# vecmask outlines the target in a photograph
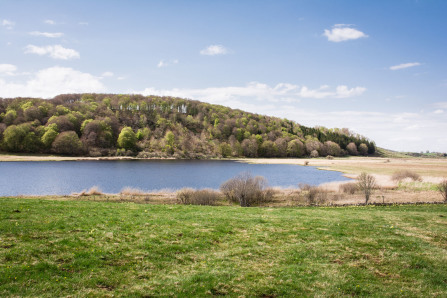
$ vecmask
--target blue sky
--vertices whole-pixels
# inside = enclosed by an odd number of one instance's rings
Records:
[[[447,34],[447,0],[353,1],[332,0],[322,1],[94,1],[0,1],[0,97],[28,96],[50,98],[61,93],[89,92],[134,93],[179,96],[290,119],[307,126],[346,127],[375,141],[378,146],[401,151],[447,151]]]

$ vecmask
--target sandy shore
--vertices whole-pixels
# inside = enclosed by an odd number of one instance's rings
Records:
[[[391,175],[396,172],[402,170],[408,170],[418,173],[421,177],[423,182],[434,183],[438,183],[447,178],[447,159],[407,158],[409,159],[397,158],[363,157],[350,157],[348,158],[342,158],[326,159],[322,158],[312,159],[276,159],[278,158],[268,159],[263,158],[257,159],[238,159],[238,161],[243,162],[259,164],[292,164],[304,166],[314,166],[322,170],[329,170],[342,172],[346,177],[354,179],[362,172],[366,172],[373,175],[376,179],[378,185],[387,188],[391,188],[396,186],[396,182],[391,179]],[[320,185],[331,191],[336,191],[341,184],[350,182],[333,182]]]

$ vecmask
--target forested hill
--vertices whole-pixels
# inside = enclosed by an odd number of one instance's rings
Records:
[[[373,154],[376,148],[374,143],[366,138],[352,133],[347,129],[328,129],[323,127],[309,128],[289,120],[255,114],[207,103],[179,98],[167,97],[132,95],[94,94],[69,94],[57,96],[49,100],[29,98],[0,99],[0,145],[2,151],[28,153],[52,153],[68,155],[104,156],[127,155],[142,157],[166,157],[189,158],[221,157],[282,157],[362,155]]]

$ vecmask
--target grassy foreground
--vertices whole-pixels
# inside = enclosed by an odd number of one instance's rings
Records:
[[[126,203],[48,200],[36,199],[0,198],[0,296],[106,296],[110,295],[141,296],[173,295],[178,296],[240,295],[265,297],[307,295],[334,296],[354,295],[391,296],[447,296],[447,205],[322,208],[257,208],[157,205]]]

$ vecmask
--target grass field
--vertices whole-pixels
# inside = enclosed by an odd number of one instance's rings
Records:
[[[447,205],[421,205],[413,206],[314,208],[257,208],[189,206],[15,198],[0,198],[0,296],[110,296],[114,295],[135,296],[206,296],[215,295],[272,297],[279,296],[352,296],[447,296]]]

